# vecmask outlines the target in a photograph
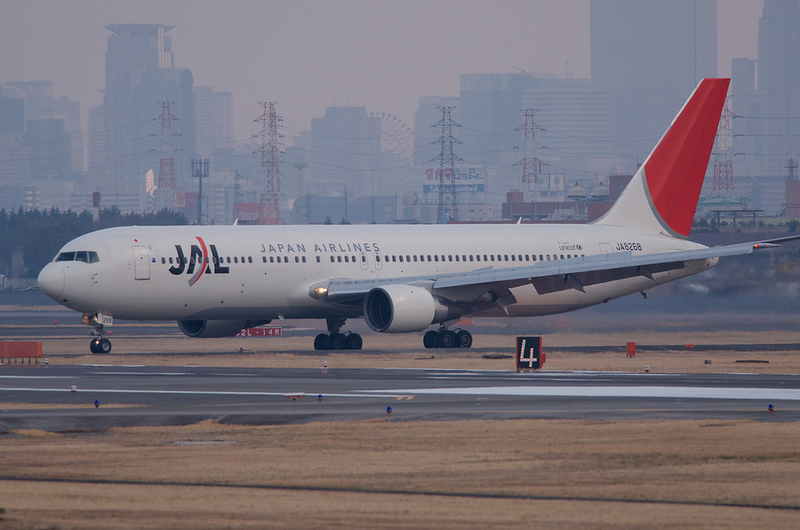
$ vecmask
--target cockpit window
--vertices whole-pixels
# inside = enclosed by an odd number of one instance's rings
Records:
[[[99,262],[99,257],[96,251],[78,251],[76,252],[63,252],[58,254],[55,261],[78,261],[86,263],[94,263]]]

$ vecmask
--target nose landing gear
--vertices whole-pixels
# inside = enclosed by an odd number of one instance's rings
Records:
[[[82,323],[88,325],[93,326],[94,330],[89,333],[95,337],[90,343],[90,349],[91,353],[101,353],[105,354],[110,353],[112,346],[110,340],[105,337],[106,333],[104,329],[104,320],[112,318],[96,314],[91,315],[85,314],[82,317]]]

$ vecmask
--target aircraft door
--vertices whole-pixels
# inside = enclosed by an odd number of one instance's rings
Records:
[[[148,250],[146,246],[139,245],[135,245],[130,248],[132,248],[134,259],[134,264],[135,280],[150,280],[150,266]]]
[[[361,263],[361,269],[363,270],[367,270],[368,268],[368,258],[366,253],[362,252],[360,257]]]
[[[383,257],[380,253],[376,253],[374,254],[375,264],[375,268],[379,270],[383,269]]]

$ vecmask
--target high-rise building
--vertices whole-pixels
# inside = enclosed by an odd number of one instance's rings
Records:
[[[233,103],[232,92],[218,92],[210,87],[195,87],[197,123],[196,149],[200,157],[210,157],[216,149],[232,147],[235,142],[233,127]]]
[[[701,78],[717,76],[717,29],[716,0],[591,0],[590,8],[591,78],[596,88],[609,93],[612,101],[615,140],[625,142],[623,154],[635,156],[641,161],[657,142]]]
[[[90,154],[90,184],[102,193],[104,205],[116,204],[123,211],[142,211],[154,207],[152,197],[148,197],[147,180],[158,179],[159,170],[158,157],[175,157],[175,179],[177,187],[188,186],[191,181],[190,159],[194,156],[195,106],[192,73],[187,69],[175,68],[171,39],[166,33],[174,26],[159,24],[112,24],[105,27],[113,34],[108,37],[108,48],[106,54],[106,82],[102,110],[91,110],[90,126],[96,127],[102,115],[103,130],[90,129],[93,148]],[[160,134],[162,102],[170,102],[170,114],[178,120],[170,121],[170,126],[180,127],[180,135],[174,128],[171,135]],[[170,138],[169,153],[165,153],[164,138]],[[98,146],[98,136],[104,145]]]
[[[325,195],[337,195],[350,194],[350,199],[370,195],[372,189],[371,182],[374,172],[380,171],[381,133],[380,117],[369,117],[365,107],[327,107],[325,118],[311,118],[311,128],[310,149],[307,151],[310,177],[308,183],[309,190]]]
[[[800,0],[765,0],[761,18],[759,22],[757,79],[758,84],[760,128],[758,154],[761,176],[778,176],[788,174],[786,167],[790,157],[797,159],[800,154]]]

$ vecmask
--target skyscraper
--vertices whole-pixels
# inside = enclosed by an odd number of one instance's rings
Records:
[[[155,124],[160,112],[160,103],[166,101],[172,104],[171,111],[184,126],[179,148],[182,155],[181,160],[176,160],[176,182],[189,181],[189,163],[179,163],[194,155],[194,132],[195,109],[192,74],[188,69],[174,68],[171,38],[165,34],[174,26],[159,24],[112,24],[105,27],[113,33],[108,38],[108,48],[106,54],[106,82],[102,110],[92,110],[90,123],[94,128],[102,123],[103,130],[90,130],[90,136],[103,138],[90,155],[91,185],[102,192],[104,205],[117,204],[122,211],[141,211],[152,207],[146,195],[146,173],[151,170],[158,172],[158,160],[153,157],[160,147],[154,139],[159,132]]]
[[[800,153],[800,0],[765,0],[762,15],[759,21],[758,52],[758,89],[760,108],[759,163],[761,175],[770,176],[787,175],[786,166],[790,157],[797,158]]]
[[[636,156],[641,160],[651,150],[701,78],[717,76],[717,31],[716,0],[592,0],[590,6],[591,78],[596,88],[610,93],[612,100],[615,139],[626,143],[627,154]]]

